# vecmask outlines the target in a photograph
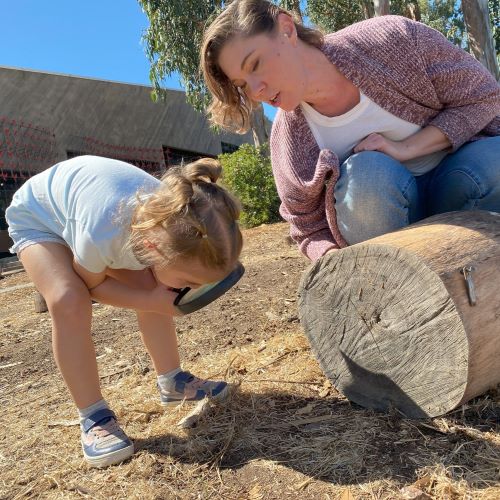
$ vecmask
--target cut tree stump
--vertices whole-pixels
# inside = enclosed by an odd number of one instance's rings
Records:
[[[465,211],[436,215],[399,231],[381,236],[326,255],[311,266],[303,276],[299,289],[299,312],[302,325],[323,371],[335,386],[350,400],[363,406],[384,411],[394,407],[409,418],[431,417],[444,414],[500,383],[500,214],[483,211]]]
[[[42,313],[48,311],[48,308],[45,300],[43,296],[37,291],[35,292],[34,301],[34,308],[35,312],[40,313]]]

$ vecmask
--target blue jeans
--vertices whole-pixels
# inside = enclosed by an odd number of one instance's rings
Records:
[[[352,155],[341,165],[340,176],[335,187],[337,222],[341,233],[349,244],[354,244],[401,228],[429,216],[440,213],[458,210],[484,210],[500,212],[500,135],[465,144],[455,152],[446,156],[432,171],[420,176],[413,176],[405,166],[392,158],[380,152],[363,152]]]

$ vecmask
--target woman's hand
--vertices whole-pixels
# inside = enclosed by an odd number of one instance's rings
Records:
[[[354,153],[365,151],[378,151],[384,153],[398,161],[402,162],[439,151],[448,150],[451,144],[448,138],[441,130],[436,127],[429,125],[406,139],[402,141],[393,141],[388,139],[377,133],[372,133],[355,146]]]
[[[406,161],[412,158],[411,148],[403,141],[393,141],[388,139],[377,133],[372,133],[354,147],[354,153],[358,153],[364,151],[378,151],[384,153],[401,162]]]

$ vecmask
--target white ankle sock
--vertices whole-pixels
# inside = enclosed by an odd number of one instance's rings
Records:
[[[157,378],[158,383],[161,389],[167,391],[171,390],[175,376],[183,370],[180,367],[163,374],[160,374]]]
[[[94,413],[99,410],[104,409],[109,409],[109,407],[107,403],[103,398],[95,403],[85,408],[81,409],[78,408],[78,410],[80,421],[80,425],[82,425],[86,418],[87,418]]]

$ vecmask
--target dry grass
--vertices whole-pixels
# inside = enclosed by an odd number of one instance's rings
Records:
[[[378,414],[349,403],[324,378],[293,315],[293,304],[283,313],[283,299],[293,303],[292,291],[305,265],[283,241],[284,225],[248,230],[249,248],[246,255],[247,281],[218,308],[180,322],[179,338],[187,368],[203,376],[225,377],[235,385],[230,397],[222,404],[212,404],[194,429],[184,429],[176,425],[190,410],[186,407],[166,412],[159,405],[152,370],[136,333],[132,314],[101,305],[95,307],[95,331],[99,366],[105,395],[137,447],[137,454],[125,464],[100,470],[88,468],[81,457],[75,413],[51,359],[49,341],[50,319],[31,312],[31,288],[19,289],[3,296],[0,341],[0,401],[2,408],[0,431],[0,499],[40,498],[145,499],[220,499],[243,500],[278,499],[392,499],[415,498],[499,500],[500,496],[500,393],[493,391],[444,417],[420,421],[405,420],[399,414]],[[210,326],[230,323],[230,318],[246,326],[224,345]],[[282,288],[265,280],[262,273],[269,277],[274,274],[279,279],[286,273],[292,284]],[[0,282],[0,288],[27,282],[23,272]],[[244,290],[261,288],[256,296]],[[269,248],[263,252],[263,245],[270,240]]]

